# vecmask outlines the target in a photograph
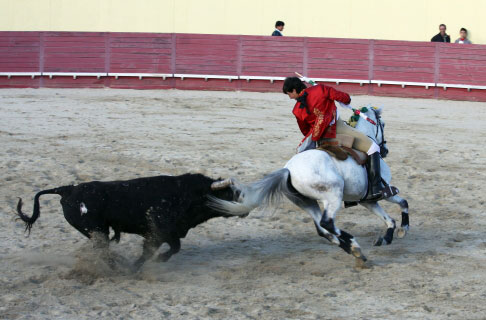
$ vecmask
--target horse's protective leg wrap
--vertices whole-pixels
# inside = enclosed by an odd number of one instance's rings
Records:
[[[316,229],[319,236],[326,238],[328,241],[333,242],[333,236],[329,234],[327,234],[323,232],[320,230],[318,225],[314,222],[315,224]]]
[[[396,228],[388,228],[384,237],[383,238],[386,242],[386,244],[391,244],[393,240],[393,236],[395,229]]]
[[[338,238],[340,241],[339,247],[340,247],[346,252],[349,254],[351,254],[351,241],[354,237],[350,234],[342,230],[341,229],[341,234]]]
[[[323,215],[320,222],[320,226],[325,229],[329,232],[335,235],[339,235],[338,234],[336,231],[336,230],[333,219],[330,219],[326,220],[326,214],[323,214]]]
[[[402,216],[401,227],[408,227],[409,225],[409,217],[408,213],[404,212],[401,213]]]

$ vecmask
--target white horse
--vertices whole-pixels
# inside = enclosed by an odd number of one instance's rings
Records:
[[[271,173],[261,180],[247,185],[237,184],[233,187],[241,191],[238,201],[228,201],[212,198],[210,201],[212,205],[220,210],[237,215],[244,214],[261,205],[276,204],[283,194],[294,203],[312,216],[319,235],[338,245],[345,251],[364,261],[367,259],[362,253],[359,245],[352,235],[338,228],[334,224],[336,214],[341,208],[343,202],[358,202],[381,218],[387,227],[386,233],[375,241],[375,245],[388,244],[392,242],[396,224],[376,201],[372,202],[359,202],[366,196],[368,188],[368,181],[366,169],[350,157],[343,161],[338,160],[323,151],[317,150],[309,150],[294,155],[287,163],[284,168]],[[381,155],[385,157],[388,152],[384,138],[384,122],[380,119],[381,110],[371,107],[364,113],[378,124],[374,125],[360,118],[357,123],[356,128],[374,140],[381,148]],[[402,213],[402,222],[397,235],[400,238],[404,237],[409,228],[408,209],[408,201],[396,195],[385,200],[401,205]],[[391,178],[390,168],[381,159],[381,177],[389,185]],[[322,202],[323,212],[320,207],[318,201]]]

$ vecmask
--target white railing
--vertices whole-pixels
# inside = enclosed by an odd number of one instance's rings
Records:
[[[249,82],[253,80],[261,80],[273,82],[285,80],[285,77],[273,76],[253,76],[243,75],[239,76],[231,75],[218,75],[196,74],[178,74],[156,73],[100,73],[78,72],[0,72],[0,77],[6,76],[9,79],[13,77],[30,77],[33,79],[36,77],[48,77],[51,79],[54,77],[71,77],[76,80],[79,77],[95,77],[99,79],[103,77],[113,77],[118,80],[121,77],[135,77],[140,79],[147,78],[161,78],[165,80],[168,78],[180,78],[181,80],[194,78],[195,79],[203,79],[208,82],[211,79],[225,79],[229,81],[238,80],[245,80]],[[383,85],[397,85],[403,88],[410,86],[419,86],[428,89],[433,87],[443,88],[445,91],[448,88],[453,88],[466,89],[467,91],[476,90],[486,90],[486,86],[459,84],[436,83],[422,82],[395,81],[383,80],[347,79],[327,78],[313,78],[316,82],[333,83],[339,85],[343,83],[356,83],[362,86],[365,84],[376,84],[379,88]]]

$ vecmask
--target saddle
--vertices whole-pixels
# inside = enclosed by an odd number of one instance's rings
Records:
[[[344,161],[350,156],[355,160],[357,164],[362,165],[366,164],[368,156],[367,154],[358,150],[352,148],[354,137],[348,135],[340,134],[336,134],[336,138],[328,138],[322,139],[318,141],[318,145],[316,149],[327,152],[331,156],[339,160]]]

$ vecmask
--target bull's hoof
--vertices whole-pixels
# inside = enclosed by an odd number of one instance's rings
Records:
[[[397,235],[398,239],[399,237],[400,239],[405,237],[409,229],[409,228],[408,224],[407,226],[403,226],[398,228]]]
[[[359,247],[352,247],[351,249],[351,253],[354,257],[363,261],[364,262],[368,261],[367,260],[367,259],[364,255]]]
[[[171,258],[172,254],[170,254],[166,252],[167,253],[162,253],[157,257],[157,261],[162,262],[166,262]]]

